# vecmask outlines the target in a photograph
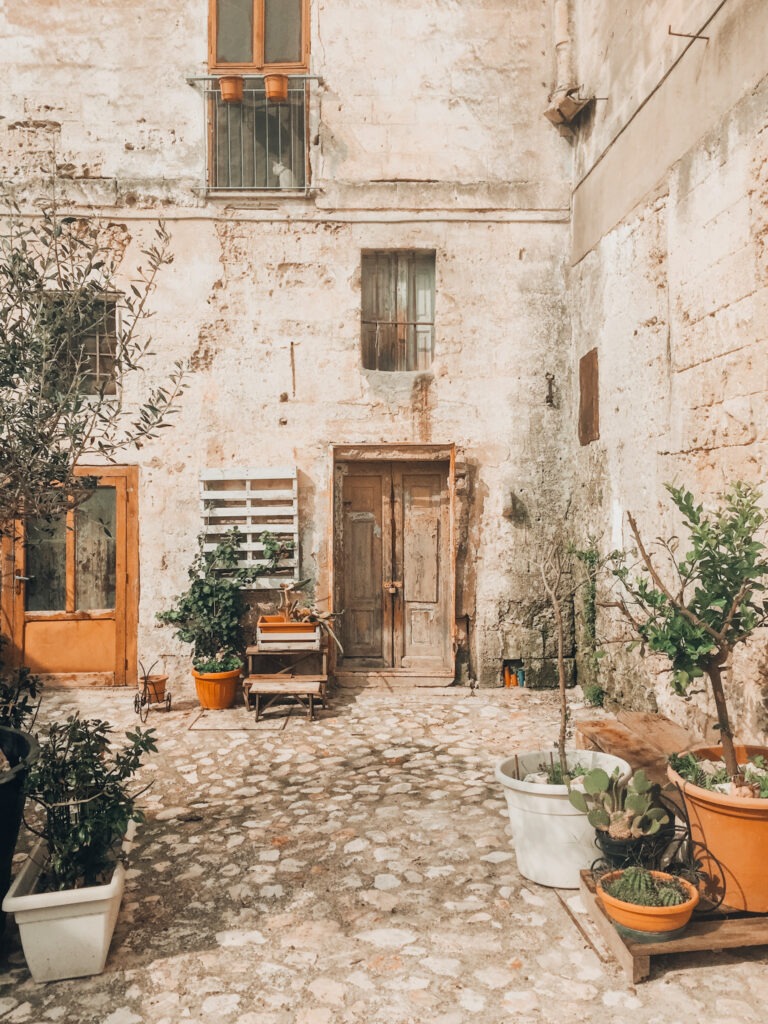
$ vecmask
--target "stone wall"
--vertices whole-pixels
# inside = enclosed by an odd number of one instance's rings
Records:
[[[12,179],[32,199],[54,166],[63,203],[126,226],[131,241],[123,265],[134,266],[160,215],[172,236],[175,263],[162,273],[155,296],[153,374],[159,378],[175,359],[190,361],[190,385],[173,429],[129,458],[140,466],[141,586],[139,652],[145,665],[160,656],[179,686],[189,657],[154,619],[184,584],[199,525],[198,476],[203,467],[298,465],[302,574],[314,576],[316,596],[327,595],[332,444],[388,441],[456,443],[460,486],[457,618],[461,637],[460,678],[498,684],[503,658],[551,658],[553,644],[521,620],[531,592],[531,549],[542,521],[555,523],[562,507],[561,467],[569,459],[562,440],[570,359],[563,273],[568,227],[568,149],[541,117],[552,81],[550,0],[467,0],[461,4],[329,0],[311,5],[311,96],[311,188],[306,196],[206,195],[204,101],[194,77],[206,74],[208,9],[205,0],[169,5],[34,1],[3,8],[3,119],[0,123],[0,177]],[[430,373],[381,373],[360,368],[360,251],[412,248],[436,251],[436,353]],[[553,375],[555,401],[548,402],[547,372]],[[524,514],[508,515],[512,497]]]
[[[631,23],[609,23],[610,4],[595,5],[593,27],[603,25],[591,44],[581,37],[583,79],[594,81],[596,94],[610,97],[609,104],[596,104],[577,143],[573,266],[568,277],[575,360],[597,346],[600,372],[600,439],[579,451],[574,484],[587,528],[601,536],[604,547],[630,545],[625,512],[633,510],[646,537],[670,536],[677,528],[663,484],[669,481],[709,500],[735,479],[764,485],[768,440],[766,401],[768,377],[768,269],[765,258],[768,161],[768,62],[763,42],[768,32],[768,7],[763,4],[728,2],[706,28],[710,43],[697,40],[660,85],[683,40],[661,44],[660,26],[695,32],[713,5],[648,3]],[[602,632],[610,639],[600,675],[607,689],[623,703],[660,708],[701,728],[711,708],[700,698],[688,705],[670,695],[663,663],[620,652],[619,627],[603,619]],[[745,739],[766,737],[766,638],[758,637],[735,657],[734,687],[739,733]],[[605,192],[599,186],[609,165],[628,168],[626,178],[612,178]],[[629,55],[625,65],[605,54],[620,36]],[[649,119],[631,118],[631,111],[659,85],[645,107]],[[653,18],[657,32],[653,38],[642,21]],[[630,47],[643,36],[649,47]]]

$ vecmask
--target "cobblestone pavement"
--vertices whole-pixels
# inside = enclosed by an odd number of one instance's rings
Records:
[[[147,725],[157,729],[159,750],[143,773],[155,782],[142,799],[147,815],[131,855],[128,886],[106,970],[93,978],[37,985],[28,977],[15,926],[9,921],[0,968],[0,1022],[86,1024],[235,1024],[477,1024],[599,1021],[603,1024],[673,1024],[695,1020],[709,1024],[764,1021],[768,993],[767,949],[664,957],[655,961],[651,980],[633,989],[596,938],[576,894],[545,889],[522,879],[516,869],[502,794],[493,777],[493,765],[503,756],[552,743],[556,732],[555,695],[522,690],[432,692],[338,696],[314,725],[281,707],[257,726],[243,708],[202,714],[192,700],[180,701],[170,714],[152,709]],[[138,724],[126,691],[80,691],[46,695],[44,718],[60,717],[77,704],[85,716],[107,718],[121,729]]]

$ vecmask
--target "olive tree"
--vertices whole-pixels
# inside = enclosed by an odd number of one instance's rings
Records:
[[[96,480],[76,474],[78,465],[114,461],[118,453],[156,436],[177,409],[185,374],[179,363],[161,383],[141,388],[138,378],[152,353],[145,322],[150,315],[149,301],[161,269],[173,261],[165,226],[158,224],[151,242],[142,251],[143,261],[127,279],[120,270],[128,235],[96,218],[60,214],[54,199],[44,199],[30,212],[21,210],[12,197],[6,196],[4,215],[0,224],[0,532],[16,520],[51,519],[82,503],[93,490]]]

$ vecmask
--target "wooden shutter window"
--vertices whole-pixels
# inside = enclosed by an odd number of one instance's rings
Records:
[[[599,439],[599,392],[598,355],[595,347],[580,359],[579,368],[579,376],[580,390],[578,432],[580,444],[584,446],[595,440]]]
[[[212,71],[255,73],[270,70],[285,72],[300,72],[308,69],[309,0],[210,0],[210,13],[209,66]]]
[[[381,251],[363,254],[361,268],[362,289],[361,304],[361,331],[362,361],[364,368],[385,371],[415,371],[429,369],[433,359],[434,331],[435,253]]]

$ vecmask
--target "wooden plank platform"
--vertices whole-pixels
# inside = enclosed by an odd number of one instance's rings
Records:
[[[255,705],[255,721],[259,721],[262,712],[266,710],[278,700],[288,697],[292,697],[306,708],[310,720],[315,718],[314,702],[317,697],[326,708],[326,692],[327,676],[323,674],[319,675],[289,675],[281,674],[261,674],[247,677],[243,682],[243,691],[246,707],[250,709],[252,697]]]
[[[714,951],[768,945],[768,915],[757,915],[723,909],[695,916],[682,936],[666,942],[638,943],[621,936],[603,909],[596,895],[594,880],[590,871],[581,871],[580,892],[588,912],[605,943],[633,983],[642,982],[650,976],[652,957],[660,955],[670,955],[685,952]]]
[[[623,758],[635,770],[643,768],[653,781],[663,783],[667,781],[666,771],[668,755],[701,744],[703,740],[663,716],[640,712],[621,711],[616,718],[588,719],[575,721],[576,746],[582,749],[598,750]]]

